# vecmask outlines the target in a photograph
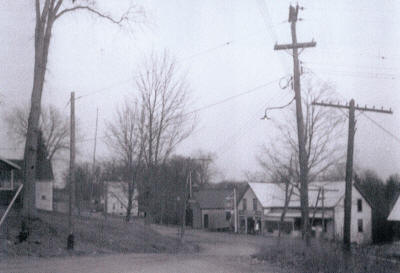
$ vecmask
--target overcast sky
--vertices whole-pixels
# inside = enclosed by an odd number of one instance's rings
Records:
[[[135,91],[134,77],[142,60],[153,51],[161,52],[166,48],[177,60],[181,71],[186,74],[191,88],[192,100],[190,112],[267,83],[271,83],[253,92],[197,112],[199,124],[193,134],[178,147],[177,154],[192,155],[198,150],[217,154],[216,164],[221,173],[220,178],[243,179],[244,171],[258,171],[256,157],[263,143],[269,143],[277,136],[271,121],[261,121],[265,107],[285,104],[293,97],[292,91],[280,89],[277,80],[292,73],[292,58],[287,52],[273,50],[274,43],[290,43],[290,26],[287,21],[289,1],[243,0],[223,0],[175,1],[150,0],[135,2],[145,7],[149,23],[142,27],[133,25],[128,29],[121,29],[100,19],[81,12],[62,17],[54,27],[42,104],[54,104],[68,116],[69,110],[66,106],[71,91],[75,91],[77,97],[86,95],[76,103],[76,113],[80,123],[81,133],[86,138],[94,138],[96,108],[99,108],[99,134],[98,157],[105,158],[109,152],[101,137],[104,133],[104,121],[112,119],[116,108]],[[400,64],[399,44],[400,40],[400,2],[391,0],[377,1],[338,1],[298,1],[304,8],[298,16],[302,19],[298,24],[298,41],[305,42],[315,39],[317,47],[304,50],[300,57],[306,71],[311,71],[321,80],[329,82],[335,89],[341,101],[345,102],[353,98],[361,105],[393,108],[394,115],[367,114],[388,131],[381,129],[363,115],[358,116],[355,151],[355,164],[360,167],[373,169],[384,178],[393,173],[400,173]],[[14,106],[28,103],[32,87],[34,14],[33,1],[24,0],[4,1],[0,2],[0,30],[2,41],[0,45],[0,96],[3,115]],[[22,150],[10,138],[2,121],[0,154],[5,157],[22,157]],[[99,7],[117,14],[124,10],[130,1],[99,1]],[[91,160],[93,141],[79,142],[79,160]],[[273,119],[281,120],[283,113],[277,111],[270,114]]]

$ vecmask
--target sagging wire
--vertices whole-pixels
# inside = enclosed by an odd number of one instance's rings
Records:
[[[272,118],[268,117],[267,112],[268,111],[272,110],[283,109],[287,107],[295,100],[295,95],[290,102],[284,105],[275,107],[269,107],[265,109],[265,111],[264,116],[260,119],[265,120],[269,120]]]

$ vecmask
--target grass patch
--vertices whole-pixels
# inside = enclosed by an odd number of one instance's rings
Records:
[[[102,218],[74,217],[74,228],[75,244],[74,251],[69,251],[66,249],[68,232],[68,219],[67,215],[56,213],[47,213],[41,212],[38,219],[31,221],[28,240],[22,243],[18,243],[17,236],[20,230],[20,225],[21,219],[17,216],[8,218],[7,236],[6,240],[2,239],[2,243],[1,256],[36,256],[43,257],[77,255],[84,255],[108,253],[174,253],[182,251],[186,252],[195,250],[195,246],[188,244],[182,244],[175,238],[163,235],[153,230],[150,226],[144,225],[142,220],[137,220],[127,223],[121,218],[108,217],[106,220]]]
[[[280,245],[277,242],[275,246],[261,247],[259,253],[253,256],[259,260],[265,260],[279,266],[288,272],[308,272],[306,273],[321,272],[333,273],[340,272],[367,273],[400,272],[399,265],[386,260],[378,259],[371,255],[368,248],[357,247],[353,249],[351,253],[344,252],[339,244],[314,240],[311,247],[307,248],[302,240],[290,238],[281,239]]]

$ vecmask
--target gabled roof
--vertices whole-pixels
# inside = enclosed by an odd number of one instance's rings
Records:
[[[199,205],[201,209],[223,209],[228,208],[227,204],[229,204],[229,200],[232,200],[233,195],[233,191],[231,190],[225,190],[207,189],[205,190],[201,190],[193,194],[193,197]]]
[[[400,221],[400,194],[399,196],[396,201],[396,202],[391,211],[388,217],[388,221]]]
[[[10,160],[0,157],[0,161],[4,162],[6,164],[15,169],[19,170],[22,168],[17,164],[15,163]]]
[[[345,191],[345,181],[338,181],[336,182],[313,182],[309,183],[309,206],[314,207],[316,203],[318,194],[318,190],[321,186],[325,189],[324,198],[324,207],[335,207],[340,201],[344,197]],[[271,207],[283,207],[285,198],[285,188],[284,184],[270,183],[249,183],[250,187],[264,208]],[[296,208],[300,207],[299,191],[295,189],[290,200],[289,207]],[[319,201],[317,207],[322,207],[322,197],[320,192]]]

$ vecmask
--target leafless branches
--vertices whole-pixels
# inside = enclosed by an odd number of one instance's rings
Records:
[[[143,132],[143,116],[137,103],[137,101],[130,102],[126,101],[122,108],[117,108],[115,120],[107,122],[106,141],[110,148],[119,159],[123,162],[124,168],[123,178],[127,185],[128,201],[126,217],[126,221],[130,221],[131,211],[133,206],[135,186],[143,166],[143,157],[145,140]]]
[[[340,140],[343,136],[341,129],[344,123],[345,117],[330,109],[324,109],[316,107],[311,104],[313,100],[332,98],[334,92],[331,87],[326,84],[320,84],[309,79],[303,90],[303,108],[305,119],[305,129],[306,151],[308,174],[309,181],[312,181],[324,175],[344,158],[344,148]],[[297,182],[299,176],[298,151],[297,139],[295,133],[297,129],[295,121],[291,116],[295,116],[291,113],[285,122],[274,122],[280,132],[281,137],[277,140],[264,147],[262,153],[258,158],[260,164],[272,177],[280,176],[288,173],[290,169],[293,174],[293,180]],[[294,160],[293,171],[289,163],[291,158]]]
[[[68,117],[61,114],[52,104],[43,109],[40,115],[39,126],[39,130],[42,132],[45,146],[47,150],[49,160],[51,161],[58,152],[68,149],[69,145],[69,124]],[[10,113],[4,117],[10,132],[15,138],[18,143],[22,143],[25,142],[28,128],[28,117],[29,113],[27,105],[26,107],[16,107],[10,111]]]
[[[154,166],[165,161],[180,142],[187,138],[193,129],[194,123],[190,125],[191,117],[185,114],[189,97],[189,91],[188,86],[184,77],[177,72],[175,63],[165,51],[161,57],[154,54],[146,61],[136,83],[139,93],[139,101],[143,115],[143,131],[145,135],[146,141],[144,157],[147,166]]]
[[[108,13],[101,11],[96,5],[96,1],[76,1],[72,1],[73,3],[69,5],[69,6],[59,10],[55,16],[55,21],[62,16],[72,12],[81,11],[86,11],[92,14],[108,21],[114,24],[121,25],[121,26],[125,23],[133,22],[138,23],[142,23],[145,21],[146,15],[144,10],[141,6],[137,5],[132,5],[122,14],[118,18]],[[59,4],[63,2],[63,0],[59,0]]]

